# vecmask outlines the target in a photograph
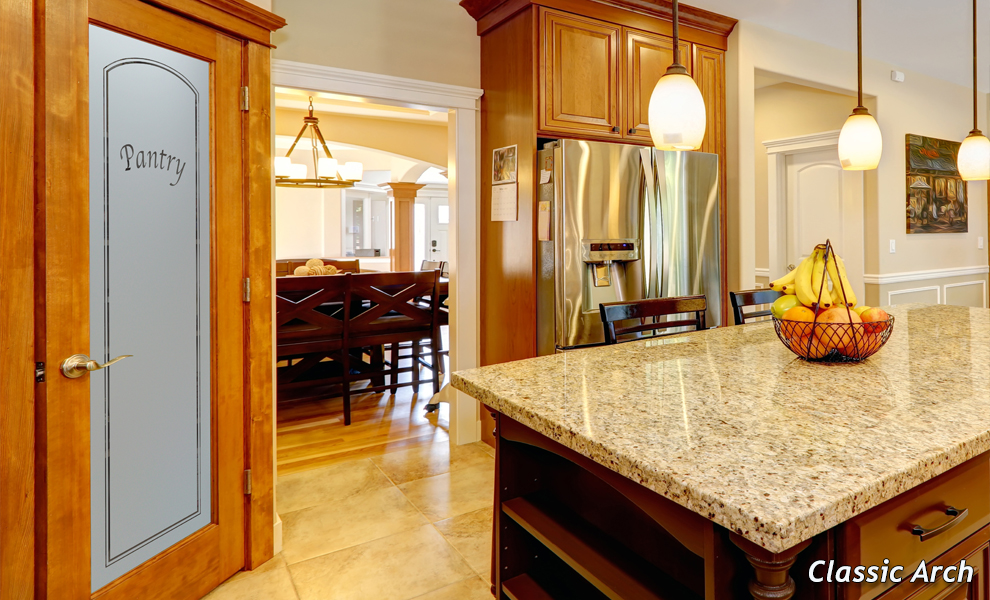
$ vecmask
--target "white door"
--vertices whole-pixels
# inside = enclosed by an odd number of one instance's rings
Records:
[[[835,250],[844,260],[849,277],[858,298],[864,298],[864,233],[863,176],[861,171],[843,171],[839,163],[837,149],[831,138],[823,145],[802,148],[799,140],[791,148],[781,145],[782,140],[770,143],[769,150],[774,156],[769,156],[770,174],[768,181],[770,224],[768,231],[770,236],[770,275],[772,279],[781,276],[810,254],[816,245],[830,240]]]
[[[448,261],[448,230],[450,217],[448,197],[422,197],[417,197],[414,209],[414,227],[415,245],[414,260],[417,267],[423,260],[436,261]]]
[[[430,198],[429,212],[430,216],[429,248],[428,254],[429,260],[438,261],[448,261],[448,230],[450,217],[448,197]]]

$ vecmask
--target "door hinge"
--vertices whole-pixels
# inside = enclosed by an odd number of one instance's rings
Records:
[[[246,86],[241,86],[241,111],[249,111],[249,88]]]
[[[250,278],[244,278],[243,283],[243,302],[250,302],[251,290],[250,282]]]
[[[244,471],[244,495],[251,495],[252,491],[252,478],[250,469]]]
[[[45,362],[36,362],[35,379],[36,382],[39,383],[45,382]]]

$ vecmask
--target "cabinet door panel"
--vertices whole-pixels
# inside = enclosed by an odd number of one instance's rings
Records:
[[[601,22],[578,18],[548,10],[543,10],[544,36],[541,48],[541,129],[594,134],[621,136],[619,129],[619,27]]]
[[[725,115],[724,92],[724,52],[702,46],[694,45],[693,76],[699,87],[705,102],[706,108],[707,125],[705,137],[700,151],[719,154],[724,165],[725,134],[724,129]]]
[[[656,84],[672,63],[674,58],[672,38],[647,33],[634,30],[625,30],[625,81],[626,107],[624,131],[624,137],[651,143],[648,120],[649,101]],[[682,41],[679,45],[680,62],[692,73],[692,60],[690,43]]]

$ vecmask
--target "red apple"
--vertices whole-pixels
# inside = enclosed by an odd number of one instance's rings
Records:
[[[862,321],[867,324],[863,328],[870,333],[880,333],[886,330],[889,326],[887,322],[890,315],[880,308],[871,308],[865,311],[861,316]]]

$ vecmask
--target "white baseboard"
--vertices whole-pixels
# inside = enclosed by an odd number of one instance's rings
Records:
[[[279,515],[276,512],[275,518],[273,538],[273,550],[275,555],[281,553],[283,546],[283,523]]]

